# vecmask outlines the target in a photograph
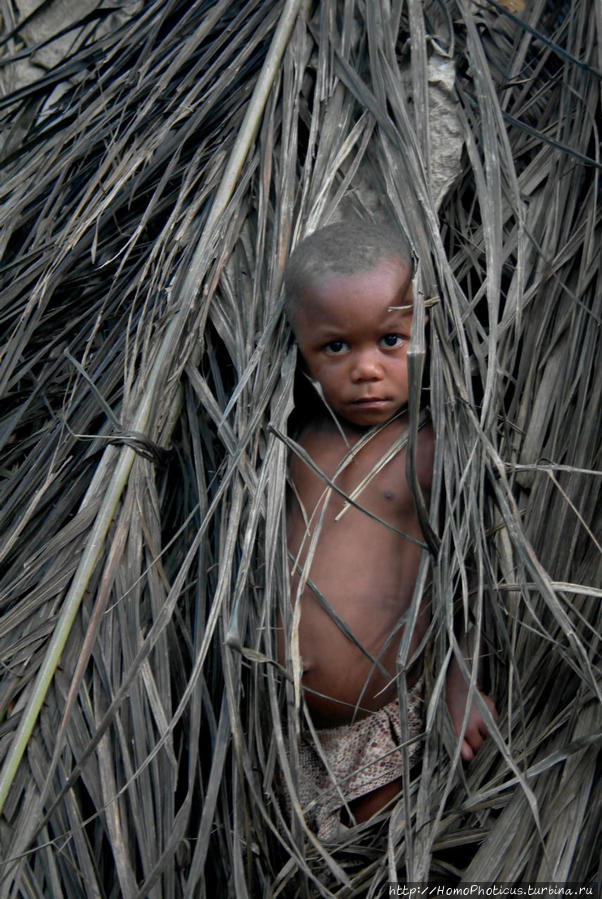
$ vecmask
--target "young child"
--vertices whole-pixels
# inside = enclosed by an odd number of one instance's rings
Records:
[[[400,793],[402,765],[401,738],[396,678],[396,659],[416,580],[423,541],[405,471],[408,387],[407,356],[412,320],[412,264],[410,252],[401,235],[388,227],[359,222],[327,226],[306,238],[291,255],[285,274],[286,312],[297,341],[304,371],[316,389],[311,409],[296,438],[303,454],[290,453],[290,489],[287,506],[288,547],[293,561],[291,588],[293,603],[301,603],[298,635],[304,695],[321,749],[305,738],[300,749],[301,780],[299,792],[302,804],[315,796],[313,823],[322,839],[335,836],[340,825],[367,820]],[[416,458],[419,484],[427,496],[431,485],[434,438],[430,424],[419,430]],[[411,738],[421,733],[421,659],[417,659],[406,674],[409,693],[408,719]],[[452,665],[448,677],[448,706],[456,732],[460,733],[468,689],[458,669]],[[462,744],[462,758],[470,760],[488,734],[486,724],[473,706]],[[425,634],[430,609],[422,608],[411,638],[411,659]],[[419,743],[415,740],[409,748],[411,759]],[[351,496],[356,506],[347,503],[344,495]]]

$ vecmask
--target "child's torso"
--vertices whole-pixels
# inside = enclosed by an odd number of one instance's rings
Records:
[[[351,494],[366,479],[370,480],[356,497],[356,502],[396,531],[353,507],[347,507],[344,498],[328,488],[324,481],[300,459],[291,457],[290,472],[293,489],[289,498],[287,523],[289,549],[297,563],[290,585],[294,602],[298,594],[301,572],[310,556],[308,578],[371,656],[378,659],[379,669],[324,610],[309,583],[303,588],[299,640],[306,699],[318,726],[351,720],[358,706],[360,712],[381,707],[397,695],[392,681],[405,615],[409,610],[420,558],[421,547],[395,532],[402,532],[420,542],[421,535],[405,474],[405,449],[400,449],[371,480],[370,472],[403,433],[406,426],[398,421],[393,422],[361,449],[352,461],[336,474],[347,452],[343,440],[327,427],[307,428],[298,441],[315,463],[345,494]],[[420,617],[412,638],[412,650],[418,644],[426,626],[426,611]],[[307,530],[300,503],[309,521]]]

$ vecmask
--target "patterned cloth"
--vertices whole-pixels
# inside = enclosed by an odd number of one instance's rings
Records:
[[[344,804],[402,777],[401,729],[398,701],[394,701],[352,724],[315,731],[320,745],[321,755],[309,734],[303,736],[299,752],[299,801],[304,808],[308,806],[306,820],[322,841],[334,839],[345,830],[339,817]],[[408,691],[408,725],[410,738],[416,738],[422,730],[422,710],[423,678]],[[416,741],[407,746],[410,764],[416,757],[420,742]]]

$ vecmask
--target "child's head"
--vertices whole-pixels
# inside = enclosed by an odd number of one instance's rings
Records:
[[[285,307],[288,319],[294,331],[295,310],[302,299],[303,292],[312,284],[325,281],[335,276],[350,276],[374,269],[379,262],[389,258],[396,259],[409,268],[411,278],[414,273],[414,262],[409,244],[400,230],[387,223],[379,224],[354,218],[354,221],[334,223],[312,233],[300,242],[288,260],[285,272]]]
[[[310,377],[319,383],[327,403],[338,417],[358,427],[367,427],[385,422],[407,403],[408,394],[406,357],[412,318],[412,260],[409,248],[400,232],[370,223],[356,222],[331,225],[312,234],[300,244],[290,258],[285,274],[286,310]]]

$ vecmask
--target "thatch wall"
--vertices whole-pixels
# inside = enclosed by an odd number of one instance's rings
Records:
[[[598,753],[601,732],[599,484],[601,382],[599,375],[602,276],[600,246],[600,6],[591,0],[525,5],[381,1],[295,3],[160,0],[127,5],[117,18],[97,7],[75,27],[66,54],[43,69],[31,36],[4,6],[1,178],[0,539],[0,851],[2,896],[228,896],[381,895],[387,880],[600,880]],[[274,621],[290,619],[283,508],[295,357],[281,308],[282,270],[289,250],[304,233],[353,209],[371,213],[383,205],[411,237],[419,261],[419,304],[429,301],[428,351],[415,339],[412,413],[426,391],[438,443],[429,537],[414,602],[433,581],[434,615],[426,650],[428,697],[422,766],[394,813],[326,848],[308,830],[295,796],[296,670],[276,663]],[[440,696],[441,674],[453,652],[452,611],[466,610],[501,717],[488,745],[463,769]],[[444,186],[434,177],[436,122],[452,114],[460,148]],[[429,116],[438,65],[445,113]],[[26,57],[38,73],[16,85],[15,66]]]

